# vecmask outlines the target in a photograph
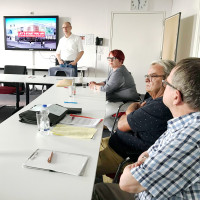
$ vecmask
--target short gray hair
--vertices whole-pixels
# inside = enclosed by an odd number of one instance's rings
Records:
[[[183,99],[182,100],[190,106],[190,108],[197,110],[200,110],[200,58],[186,58],[177,63],[177,66],[175,67],[175,71],[172,78],[172,85],[179,90],[182,94]]]
[[[176,63],[174,61],[170,60],[158,60],[160,61],[155,61],[150,64],[152,65],[156,65],[157,64],[163,67],[164,73],[164,79],[166,79],[169,75],[172,69],[175,67]]]

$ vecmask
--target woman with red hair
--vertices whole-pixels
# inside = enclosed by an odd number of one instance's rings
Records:
[[[104,125],[111,131],[114,122],[114,118],[111,116],[116,112],[118,107],[124,102],[131,101],[138,101],[139,97],[138,93],[137,92],[134,80],[131,74],[126,68],[123,64],[125,58],[124,53],[120,50],[115,49],[115,50],[110,51],[109,55],[107,58],[111,69],[107,79],[103,82],[97,83],[93,81],[89,84],[90,88],[93,89],[102,91],[106,92],[106,101],[107,99],[106,108],[106,115],[104,119]]]

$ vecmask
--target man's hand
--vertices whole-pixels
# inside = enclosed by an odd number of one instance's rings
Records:
[[[72,62],[70,62],[69,65],[76,65],[78,63],[74,61]]]
[[[127,192],[132,193],[138,193],[146,190],[146,188],[145,188],[141,185],[140,184],[134,177],[131,173],[131,169],[136,167],[142,164],[149,156],[148,152],[146,151],[145,150],[139,157],[137,162],[129,165],[125,167],[123,173],[120,178],[120,182],[119,185],[121,189]]]
[[[139,166],[144,163],[144,162],[149,156],[148,152],[146,151],[142,153],[138,158],[137,162],[133,164],[135,164],[135,167]]]
[[[60,65],[65,63],[63,61],[61,58],[59,61],[58,59],[58,61]]]
[[[147,103],[145,102],[144,102],[140,104],[139,102],[135,102],[133,103],[128,107],[126,111],[126,115],[127,115],[136,110],[142,107]]]

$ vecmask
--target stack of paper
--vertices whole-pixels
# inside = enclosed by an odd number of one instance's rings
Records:
[[[91,139],[94,135],[97,129],[93,128],[81,127],[73,126],[62,124],[58,124],[51,130],[54,135],[65,136],[74,138]]]

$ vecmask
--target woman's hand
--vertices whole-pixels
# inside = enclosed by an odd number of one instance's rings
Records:
[[[92,81],[89,83],[89,88],[91,89],[95,89],[96,82]]]

